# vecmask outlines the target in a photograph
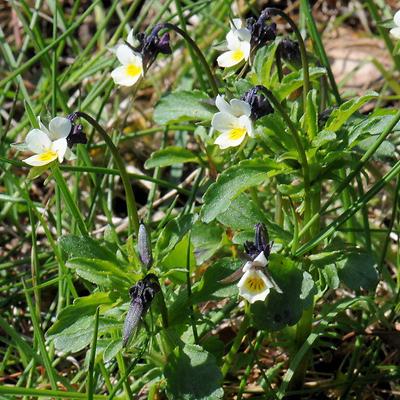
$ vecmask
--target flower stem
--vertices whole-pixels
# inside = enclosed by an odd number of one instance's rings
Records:
[[[125,191],[127,206],[129,226],[129,234],[135,233],[137,236],[139,228],[139,220],[138,216],[136,203],[135,198],[129,178],[125,166],[121,157],[116,147],[109,136],[96,120],[84,112],[79,111],[75,114],[83,118],[93,126],[98,132],[102,137],[106,144],[109,148],[113,156],[115,162],[119,171]]]
[[[161,27],[174,31],[184,38],[187,43],[194,51],[198,57],[207,75],[214,96],[217,96],[219,92],[217,82],[215,77],[212,72],[208,63],[199,47],[197,45],[186,32],[175,25],[166,22],[161,24]]]
[[[305,202],[304,213],[305,217],[304,218],[305,223],[307,223],[310,217],[311,207],[310,171],[306,153],[302,143],[301,138],[295,126],[290,118],[287,114],[284,108],[272,92],[263,86],[259,86],[259,90],[263,92],[268,98],[274,107],[281,115],[288,127],[292,134],[301,163],[303,175],[305,196],[304,201]]]
[[[266,11],[280,16],[289,24],[296,36],[299,46],[301,57],[302,66],[303,72],[303,107],[305,108],[307,103],[306,101],[308,92],[310,87],[309,68],[307,54],[303,38],[299,30],[294,22],[286,13],[279,9],[270,7],[266,9]]]
[[[244,318],[241,324],[238,332],[235,338],[231,348],[228,353],[225,357],[224,363],[221,370],[223,377],[225,377],[231,368],[234,360],[236,357],[241,344],[245,335],[250,324],[250,318],[246,312]]]
[[[70,212],[76,220],[78,227],[82,235],[88,236],[88,232],[85,223],[79,210],[73,199],[64,179],[61,172],[58,164],[54,163],[51,167],[52,173],[57,185],[61,192],[63,196],[65,202]]]

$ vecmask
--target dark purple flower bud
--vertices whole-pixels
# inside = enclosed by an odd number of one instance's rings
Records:
[[[153,260],[152,255],[151,242],[149,233],[146,227],[143,223],[140,223],[138,237],[138,248],[140,259],[142,263],[147,269],[151,268]]]
[[[251,34],[251,42],[250,40],[251,48],[254,49],[266,45],[270,41],[275,40],[277,31],[276,23],[267,24],[267,20],[269,16],[268,12],[263,11],[257,20],[253,17],[246,19],[247,27]]]
[[[285,38],[279,44],[279,45],[278,49],[282,58],[283,59],[295,65],[299,63],[301,59],[301,56],[298,42]]]
[[[71,121],[71,130],[69,134],[66,139],[68,147],[71,148],[75,144],[86,144],[87,142],[86,134],[83,131],[83,126],[80,124],[75,124],[74,120],[76,120],[78,116],[75,112],[71,114],[66,117]]]
[[[250,117],[254,120],[256,120],[263,116],[273,113],[274,111],[271,105],[266,96],[262,93],[260,93],[260,86],[256,86],[246,92],[242,98],[245,101],[250,105],[251,109],[251,113]]]
[[[133,332],[138,326],[141,319],[145,314],[149,308],[155,296],[161,289],[157,277],[153,274],[148,274],[143,279],[138,281],[135,285],[130,288],[129,293],[131,298],[131,302],[125,320],[123,330],[123,346],[126,346]]]
[[[273,242],[269,242],[268,232],[264,224],[258,222],[255,226],[255,242],[247,241],[243,244],[246,252],[249,256],[252,262],[262,251],[267,260],[268,259],[272,248]]]
[[[140,44],[132,49],[142,54],[144,68],[148,69],[155,60],[158,54],[171,54],[172,52],[170,45],[170,38],[169,33],[165,33],[159,38],[159,32],[163,27],[157,24],[152,31],[148,35],[144,33],[139,33],[136,38]]]

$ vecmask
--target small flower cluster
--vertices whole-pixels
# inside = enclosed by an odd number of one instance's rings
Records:
[[[268,14],[269,13],[263,12],[258,19],[252,18],[247,19],[245,26],[240,18],[233,19],[231,23],[231,28],[226,37],[226,41],[227,51],[220,55],[217,59],[218,65],[223,68],[228,68],[236,66],[244,61],[246,62],[249,60],[251,52],[271,41],[275,40],[276,36],[276,24],[267,24]]]
[[[244,246],[247,254],[251,259],[243,266],[242,271],[243,275],[237,285],[239,289],[239,294],[251,304],[257,301],[264,301],[270,292],[271,289],[275,289],[278,293],[282,293],[282,291],[270,275],[266,269],[273,243],[268,241],[265,227],[260,223],[255,226],[255,242],[246,242]]]
[[[223,96],[218,95],[215,104],[219,111],[213,117],[211,123],[212,128],[222,134],[215,140],[215,144],[219,145],[221,149],[238,146],[243,142],[246,136],[254,137],[254,131],[253,122],[265,115],[272,113],[273,109],[268,100],[264,95],[259,93],[261,86],[256,86],[245,93],[242,99],[233,99],[228,103]]]
[[[62,117],[56,117],[51,120],[48,129],[38,117],[39,128],[32,129],[27,135],[24,143],[14,145],[18,150],[29,151],[36,154],[23,160],[26,164],[36,167],[46,165],[58,159],[60,163],[65,159],[72,160],[76,158],[71,149],[74,144],[82,143],[85,144],[87,140],[83,130],[82,125],[73,123],[77,114],[72,114],[66,118]]]
[[[170,39],[168,32],[159,37],[159,32],[163,26],[156,26],[148,35],[141,33],[135,37],[132,29],[129,33],[125,44],[119,44],[116,50],[116,55],[119,61],[122,65],[113,70],[111,75],[115,83],[122,86],[133,86],[144,74],[155,60],[158,54],[171,54]]]

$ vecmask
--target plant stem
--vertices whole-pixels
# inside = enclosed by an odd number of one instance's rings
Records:
[[[330,64],[317,28],[311,11],[310,4],[308,0],[300,0],[301,8],[302,11],[305,15],[308,28],[310,32],[312,38],[315,44],[318,55],[321,60],[323,65],[327,71],[329,81],[335,98],[337,103],[341,105],[341,99],[335,79],[331,69]]]
[[[217,82],[215,77],[211,70],[209,65],[202,52],[197,45],[186,32],[181,29],[175,25],[166,22],[161,24],[162,27],[168,29],[173,30],[183,37],[187,43],[194,51],[198,57],[207,75],[214,96],[217,96],[219,92]]]
[[[263,92],[267,96],[274,107],[281,115],[288,127],[292,134],[301,163],[303,175],[305,196],[304,200],[305,204],[304,210],[304,219],[307,224],[310,218],[311,206],[310,179],[310,173],[309,166],[306,153],[303,146],[300,135],[299,136],[298,131],[283,107],[278,100],[271,91],[266,88],[262,86],[259,86],[259,90]]]
[[[309,68],[307,54],[305,46],[304,41],[299,30],[294,22],[286,13],[279,9],[271,7],[268,7],[266,10],[269,12],[280,16],[289,24],[296,36],[296,38],[299,44],[303,73],[303,106],[306,110],[306,101],[308,92],[310,88]]]
[[[223,367],[222,365],[221,371],[224,378],[231,368],[235,358],[236,358],[239,349],[245,335],[250,324],[250,319],[247,313],[245,313],[244,318],[241,324],[233,343],[231,348],[228,353],[225,357]]]
[[[99,322],[99,307],[97,307],[96,312],[94,318],[95,318],[95,322],[93,335],[92,344],[90,352],[89,364],[88,368],[87,389],[88,396],[87,399],[89,400],[93,400],[94,390],[94,371],[95,359],[97,343],[97,338]]]
[[[190,233],[189,231],[188,240],[187,254],[186,261],[186,277],[187,283],[188,301],[189,311],[191,323],[193,334],[195,344],[199,344],[199,337],[198,335],[196,323],[192,301],[191,279],[190,272],[190,244],[191,242],[190,237]]]
[[[83,118],[93,126],[98,132],[106,143],[112,154],[115,162],[119,170],[123,185],[125,190],[127,206],[129,226],[129,234],[135,233],[137,237],[139,226],[139,220],[135,198],[131,184],[123,161],[116,147],[111,139],[106,132],[100,125],[97,121],[87,114],[83,112],[79,111],[75,114]]]
[[[335,190],[335,191],[332,195],[325,203],[318,212],[314,214],[310,220],[308,220],[305,226],[303,226],[299,234],[300,237],[308,231],[313,225],[324,213],[328,208],[336,199],[339,194],[348,187],[348,185],[352,180],[361,170],[370,158],[380,146],[385,139],[392,131],[397,123],[400,119],[400,111],[397,111],[393,118],[382,132],[376,141],[367,151],[353,170],[342,182]]]
[[[85,223],[79,210],[73,199],[64,179],[60,170],[58,163],[54,163],[51,167],[52,172],[55,180],[64,197],[64,200],[70,212],[76,221],[80,231],[83,236],[88,236],[88,232]]]

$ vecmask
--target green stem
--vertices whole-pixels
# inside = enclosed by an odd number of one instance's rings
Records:
[[[306,101],[308,92],[310,88],[309,68],[307,54],[305,45],[301,34],[297,26],[294,22],[286,13],[279,9],[271,7],[268,7],[266,10],[272,14],[275,14],[280,16],[289,24],[296,36],[299,46],[301,56],[301,60],[303,72],[303,104],[304,110],[307,103]]]
[[[189,231],[188,240],[187,254],[186,261],[186,277],[187,285],[188,299],[189,311],[191,323],[195,344],[199,344],[199,337],[198,335],[196,323],[192,301],[191,279],[190,268],[190,244],[191,242],[190,237],[190,233]]]
[[[88,236],[88,232],[85,223],[79,210],[73,199],[64,179],[60,170],[58,163],[54,163],[51,167],[52,172],[55,180],[57,184],[63,195],[64,200],[70,212],[76,221],[80,231],[83,236]]]
[[[320,36],[311,12],[310,4],[308,0],[300,0],[301,8],[302,11],[305,15],[307,23],[308,28],[310,32],[312,38],[315,44],[317,52],[326,70],[327,70],[328,78],[330,82],[333,93],[337,103],[341,105],[341,99],[336,82],[334,76],[330,67],[330,63],[326,53]]]
[[[353,170],[342,182],[331,196],[320,209],[317,213],[315,213],[312,217],[301,230],[299,234],[300,237],[308,231],[313,225],[324,213],[335,200],[342,191],[347,188],[349,184],[357,175],[386,138],[392,131],[400,119],[400,111],[398,111],[393,117],[376,141],[367,151]]]
[[[281,115],[292,134],[293,138],[295,142],[296,148],[301,161],[304,182],[305,200],[305,206],[304,219],[307,224],[311,216],[310,213],[311,209],[310,176],[310,171],[306,153],[302,143],[301,138],[295,126],[283,107],[278,100],[271,91],[264,87],[260,85],[259,90],[265,93],[274,107]]]
[[[224,378],[231,368],[234,361],[237,356],[238,351],[245,335],[250,324],[250,318],[247,313],[246,313],[235,338],[231,348],[228,353],[225,357],[223,367],[222,365],[221,371]]]
[[[83,118],[93,126],[102,137],[102,138],[106,143],[112,154],[115,162],[119,170],[123,185],[125,190],[127,206],[129,226],[129,234],[135,233],[137,235],[139,228],[139,220],[135,198],[131,184],[123,161],[116,147],[111,139],[106,132],[100,125],[97,121],[87,114],[83,112],[79,111],[75,114]]]
[[[298,249],[294,257],[299,257],[303,255],[308,252],[322,241],[327,238],[335,232],[345,221],[352,216],[365,204],[370,200],[391,180],[397,176],[400,172],[400,161],[398,161],[388,173],[381,178],[378,182],[374,184],[372,188],[366,192],[364,196],[363,196],[353,203],[351,207],[344,212],[318,235]]]
[[[90,352],[89,364],[88,368],[87,389],[88,395],[87,399],[89,400],[93,400],[94,393],[94,370],[96,350],[97,344],[97,340],[99,321],[99,307],[97,307],[95,315],[95,321],[93,335],[92,344]]]
[[[187,43],[194,51],[198,57],[207,75],[214,96],[217,96],[219,92],[217,82],[215,77],[211,70],[209,65],[202,52],[195,42],[191,38],[187,33],[178,27],[170,23],[161,23],[161,27],[173,30],[183,37]]]

